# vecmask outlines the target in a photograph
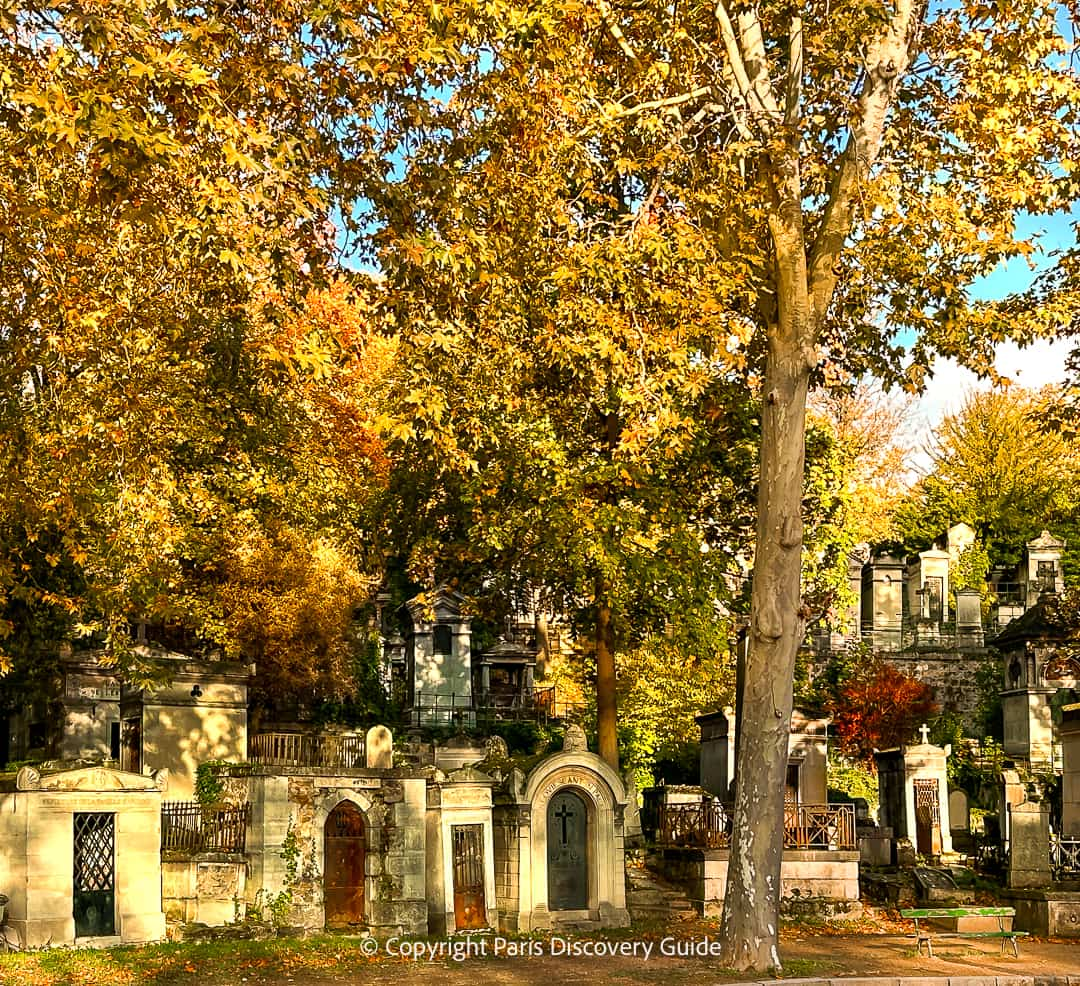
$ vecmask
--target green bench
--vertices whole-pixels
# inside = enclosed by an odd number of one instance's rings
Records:
[[[1019,957],[1017,938],[1029,935],[1027,931],[1005,930],[1005,919],[1015,917],[1015,909],[1008,907],[939,907],[906,909],[899,911],[902,917],[914,920],[917,943],[917,953],[921,955],[921,946],[926,943],[928,957],[933,957],[932,942],[938,938],[998,938],[1001,942],[1001,953],[1005,954],[1006,943],[1011,943],[1015,957]],[[934,929],[925,924],[921,928],[919,922],[937,918],[963,918],[968,917],[996,917],[998,930],[974,931],[949,931]]]

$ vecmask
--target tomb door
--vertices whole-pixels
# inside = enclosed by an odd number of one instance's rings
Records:
[[[941,850],[940,813],[938,783],[936,779],[914,779],[916,838],[916,850],[921,854],[929,856],[939,855]]]
[[[114,817],[113,813],[75,813],[73,817],[74,835],[73,911],[76,938],[115,935],[115,838]]]
[[[333,928],[364,923],[364,897],[366,850],[364,814],[352,803],[346,801],[337,805],[327,818],[324,830],[324,896],[325,924]]]
[[[944,600],[943,595],[944,581],[942,577],[931,576],[926,578],[924,587],[925,597],[925,615],[933,622],[942,623],[944,616]]]
[[[587,812],[584,800],[571,790],[564,789],[554,795],[548,805],[547,818],[548,907],[552,910],[582,910],[588,908],[588,889]]]
[[[465,930],[487,927],[485,900],[483,847],[483,826],[478,824],[452,826],[453,887],[455,926],[457,930]]]
[[[135,773],[141,773],[141,752],[142,748],[141,725],[141,719],[136,717],[123,720],[121,732],[121,769],[127,771]]]

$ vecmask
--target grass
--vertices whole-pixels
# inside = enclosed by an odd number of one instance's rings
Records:
[[[306,982],[348,981],[392,986],[406,977],[445,985],[461,965],[444,957],[433,962],[412,962],[388,955],[385,941],[373,957],[365,952],[375,946],[372,941],[340,934],[322,934],[308,938],[273,938],[161,943],[139,946],[119,946],[106,949],[62,948],[0,956],[0,982],[6,986],[217,986],[221,984],[256,986],[293,980],[300,986]],[[652,961],[626,961],[608,971],[607,981],[665,986],[686,982],[685,962],[657,963],[658,948]],[[546,986],[550,981],[551,967],[534,966],[526,961],[519,965],[521,986]],[[808,978],[820,971],[821,962],[791,958],[785,963],[782,978]],[[658,931],[638,929],[629,933],[575,936],[588,939],[612,941],[660,939]],[[716,933],[699,926],[693,929],[667,928],[666,934],[695,939]],[[737,978],[734,973],[717,968],[706,961],[711,976]],[[543,936],[500,936],[522,943],[544,941]],[[441,943],[443,938],[402,937],[399,941]],[[490,946],[485,962],[495,960]]]

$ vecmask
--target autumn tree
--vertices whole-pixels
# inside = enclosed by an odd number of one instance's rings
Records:
[[[1038,535],[1041,529],[1072,530],[1080,503],[1077,494],[1077,478],[1080,473],[1080,450],[1074,440],[1046,427],[1045,415],[1052,396],[1049,392],[1040,393],[1013,386],[1006,389],[970,393],[958,412],[946,416],[934,432],[929,448],[929,468],[895,516],[896,537],[910,550],[922,549],[955,522],[964,521],[974,528],[993,562],[1000,564],[1017,564],[1025,543]]]
[[[1036,241],[1017,234],[1016,216],[1066,210],[1075,200],[1077,80],[1055,18],[1070,11],[1021,1],[1002,7],[967,2],[932,11],[919,4],[790,7],[781,4],[530,8],[464,17],[484,58],[460,62],[452,96],[408,129],[408,158],[392,206],[409,210],[406,224],[387,220],[383,242],[460,271],[460,278],[439,280],[439,321],[460,325],[473,317],[473,300],[498,305],[510,290],[498,275],[532,253],[537,225],[544,243],[634,244],[643,230],[668,229],[672,245],[693,231],[706,264],[683,279],[684,291],[713,293],[708,313],[743,363],[763,405],[751,630],[739,756],[735,832],[724,919],[725,964],[742,970],[779,965],[776,943],[784,781],[794,659],[808,613],[801,596],[805,411],[810,380],[838,381],[867,372],[917,389],[938,352],[988,374],[995,340],[1053,332],[1073,303],[1067,280],[991,304],[972,301],[969,286],[1003,260],[1032,254]],[[561,281],[526,282],[521,290],[556,297]],[[415,282],[426,304],[434,296]]]
[[[1073,314],[1076,271],[1062,266],[1029,291],[993,303],[973,302],[968,288],[1004,260],[1033,255],[1037,241],[1018,232],[1016,217],[1066,211],[1076,202],[1078,84],[1061,24],[1075,25],[1075,5],[970,0],[934,9],[923,3],[703,4],[418,5],[402,0],[367,7],[258,3],[189,8],[131,3],[6,7],[2,102],[17,143],[8,159],[10,207],[39,231],[12,263],[20,285],[32,274],[47,224],[40,197],[23,193],[51,172],[17,166],[79,150],[69,171],[90,181],[83,203],[117,202],[129,212],[180,202],[179,221],[162,222],[168,247],[194,246],[195,272],[219,271],[242,296],[259,263],[320,269],[329,250],[314,235],[331,214],[342,223],[338,243],[369,263],[381,258],[389,280],[379,318],[414,333],[427,351],[453,351],[457,336],[487,332],[494,352],[508,332],[525,341],[503,363],[494,355],[485,365],[497,374],[535,343],[562,356],[566,374],[590,377],[580,422],[601,445],[581,458],[605,460],[604,445],[657,448],[688,430],[668,412],[681,404],[693,435],[716,416],[685,384],[705,359],[717,380],[742,381],[762,406],[750,642],[739,751],[735,830],[724,915],[725,965],[740,969],[776,967],[783,803],[794,660],[808,614],[802,592],[805,403],[811,381],[842,382],[868,372],[917,389],[939,352],[987,374],[995,341],[1053,332]],[[446,423],[456,411],[410,387],[416,434],[468,475],[479,462]],[[20,308],[40,295],[19,289],[3,323],[49,338]],[[685,344],[663,342],[674,329],[695,335],[694,357],[670,376],[662,369]],[[612,362],[631,367],[639,348],[645,365],[636,380],[603,374]],[[651,298],[665,314],[692,309],[677,324],[634,309]],[[619,532],[605,493],[595,509],[600,529]],[[558,350],[560,333],[588,324],[588,341]],[[65,325],[74,306],[59,304],[44,325]],[[93,414],[89,436],[108,435],[109,419]],[[679,399],[652,401],[658,377]],[[626,483],[614,454],[608,484]],[[227,330],[215,349],[230,367]],[[14,391],[38,360],[21,363]],[[234,321],[181,321],[232,329]],[[428,375],[412,358],[403,370]],[[198,314],[220,311],[204,298]]]
[[[884,661],[873,660],[862,663],[852,677],[840,685],[830,707],[834,731],[841,752],[853,759],[872,764],[873,751],[893,748],[912,741],[919,725],[934,716],[937,710],[930,685],[906,674]]]
[[[373,582],[361,529],[365,490],[378,487],[386,463],[372,422],[385,349],[369,304],[372,285],[365,277],[346,283],[328,263],[334,246],[329,197],[313,169],[323,143],[310,128],[317,71],[296,82],[304,52],[279,44],[280,22],[251,10],[211,11],[133,2],[112,4],[8,4],[0,15],[0,211],[0,428],[0,627],[7,632],[0,666],[49,675],[43,663],[64,636],[97,641],[129,676],[143,671],[128,644],[129,620],[175,625],[233,657],[259,652],[264,668],[279,668],[279,691],[304,683],[344,688],[341,634]],[[300,588],[305,598],[293,607],[280,605]],[[270,595],[277,596],[276,622],[266,616]]]

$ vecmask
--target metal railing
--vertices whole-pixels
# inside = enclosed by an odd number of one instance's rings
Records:
[[[268,732],[250,735],[248,746],[248,762],[272,766],[325,767],[366,767],[365,746],[365,736],[358,734],[329,734],[286,732]]]
[[[1052,834],[1050,842],[1050,862],[1052,875],[1055,880],[1080,877],[1080,840],[1062,838],[1059,834]]]
[[[197,802],[164,802],[162,806],[161,833],[161,851],[189,853],[209,852],[244,853],[246,848],[246,832],[250,817],[250,804],[246,802],[240,805],[230,806],[205,807]]]
[[[785,805],[784,820],[784,848],[794,850],[856,850],[854,806],[845,804],[796,805]],[[703,802],[699,804],[660,805],[656,840],[658,845],[710,849],[728,848],[732,831],[733,807],[716,802]]]
[[[512,696],[478,692],[471,695],[428,693],[420,692],[415,694],[411,706],[405,710],[404,718],[410,726],[431,725],[481,727],[498,721],[527,721],[541,723],[554,719],[574,719],[584,711],[584,705],[559,699],[553,686],[526,693],[516,694]]]

